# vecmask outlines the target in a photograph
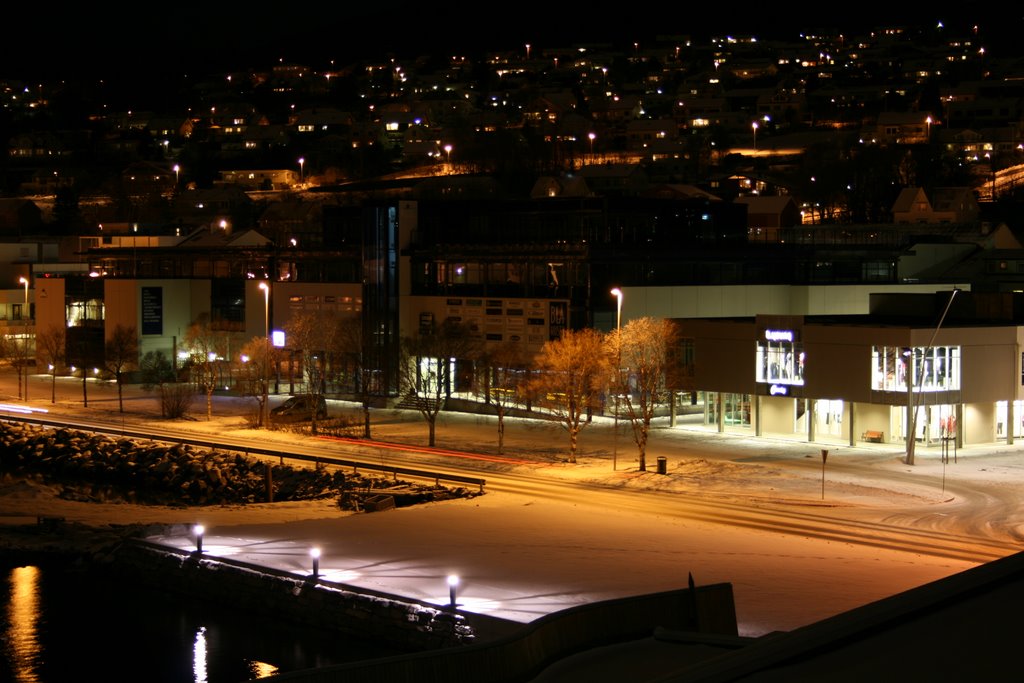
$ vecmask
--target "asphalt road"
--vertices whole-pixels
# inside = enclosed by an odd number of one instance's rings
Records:
[[[488,480],[485,497],[408,513],[344,517],[312,505],[285,514],[284,509],[220,510],[215,537],[245,538],[250,560],[306,571],[308,543],[326,543],[322,571],[348,577],[361,566],[367,586],[430,601],[447,599],[442,576],[459,565],[467,578],[467,599],[520,620],[582,601],[680,587],[691,570],[701,583],[727,581],[734,584],[743,634],[790,629],[1018,550],[1021,524],[1017,494],[1024,470],[1019,448],[964,449],[955,463],[943,464],[935,452],[919,448],[917,466],[902,465],[898,444],[854,449],[831,443],[828,467],[823,471],[819,444],[710,433],[697,427],[658,429],[652,436],[649,465],[660,455],[669,461],[668,475],[638,471],[627,431],[614,438],[610,421],[597,420],[582,433],[579,463],[565,463],[566,436],[555,426],[534,421],[509,423],[504,455],[519,463],[465,456],[496,453],[495,427],[492,418],[444,413],[438,426],[438,445],[452,453],[400,451],[375,444],[352,445],[323,440],[305,441],[301,448],[480,474]],[[131,388],[126,394],[126,413],[119,413],[115,387],[89,384],[89,408],[84,410],[80,382],[58,381],[57,403],[50,403],[47,380],[33,377],[29,405],[59,414],[163,427],[154,399]],[[253,401],[218,395],[214,405],[215,421],[206,421],[201,401],[192,420],[174,424],[191,432],[298,445],[295,435],[242,429]],[[374,412],[374,437],[390,444],[426,445],[427,429],[417,413]],[[182,525],[167,542],[191,544],[184,521],[197,519],[195,510],[147,512],[147,516]],[[355,407],[332,404],[332,412],[354,411]]]

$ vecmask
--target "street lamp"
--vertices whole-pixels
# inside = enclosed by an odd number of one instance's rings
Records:
[[[459,579],[457,575],[452,574],[447,577],[447,581],[449,588],[449,593],[450,609],[455,610],[457,606],[457,601],[456,596]]]
[[[28,329],[29,307],[29,296],[28,292],[29,286],[29,280],[23,276],[19,278],[19,283],[24,286],[24,305],[22,313],[22,318],[24,322],[24,333],[23,337],[24,351],[22,362],[25,368],[25,373],[24,400],[28,402]],[[21,394],[20,383],[19,385],[19,394]]]
[[[915,465],[914,458],[916,439],[916,422],[917,406],[914,401],[913,388],[915,384],[920,387],[923,381],[923,373],[926,359],[935,342],[936,337],[956,295],[961,290],[954,288],[934,330],[928,345],[925,349],[916,377],[913,372],[915,363],[915,350],[911,347],[904,351],[907,361],[906,379],[908,388],[908,430],[906,446],[906,465]]]
[[[315,547],[310,550],[310,556],[312,559],[312,578],[317,580],[319,573],[319,559],[321,554],[321,550],[319,547]]]
[[[268,397],[269,391],[267,373],[267,367],[270,361],[269,311],[269,302],[270,288],[268,283],[264,282],[260,282],[258,286],[264,292],[265,306],[265,348],[264,359],[260,369],[263,400],[261,423],[265,419],[268,406]]]
[[[925,121],[926,123],[926,138],[930,143],[930,129],[933,121],[931,115],[927,116]]]
[[[177,163],[173,167],[173,171],[175,172],[176,180],[176,187],[179,183],[180,179],[180,167]]]
[[[619,389],[618,385],[621,378],[621,313],[623,297],[623,293],[620,288],[613,288],[610,292],[617,299],[616,316],[616,348],[617,352],[616,363],[614,414],[613,453],[613,470],[617,470],[617,452],[618,430],[619,400]]]
[[[593,158],[594,148],[594,141],[597,135],[593,132],[590,132],[588,135],[590,146],[590,154]]]
[[[758,128],[758,124],[755,120],[752,124],[753,138],[753,149],[756,154],[756,136]]]
[[[452,144],[446,144],[443,149],[446,153],[446,162],[448,166],[448,173],[451,173],[451,163],[450,159],[452,148]]]
[[[193,532],[195,536],[196,548],[196,552],[201,555],[203,551],[203,535],[205,530],[204,525],[198,524],[193,527]]]
[[[304,159],[305,158],[301,157],[297,160],[300,167],[300,184],[304,181]]]

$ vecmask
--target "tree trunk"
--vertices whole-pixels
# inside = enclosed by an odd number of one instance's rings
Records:
[[[123,404],[123,386],[120,375],[118,376],[116,381],[117,381],[118,396],[119,404],[119,412],[124,413]]]
[[[435,446],[436,419],[429,419],[428,421],[429,433],[428,444],[431,448]]]
[[[498,453],[503,454],[504,433],[505,431],[504,416],[501,410],[499,408],[498,417]]]
[[[576,454],[577,450],[579,429],[573,428],[569,430],[570,440],[570,448],[568,462],[575,464],[576,462]]]
[[[364,438],[371,439],[371,422],[370,415],[369,402],[364,400],[363,405],[364,429]]]
[[[639,457],[639,471],[646,471],[646,448],[649,432],[646,424],[642,424],[639,428],[637,441]]]

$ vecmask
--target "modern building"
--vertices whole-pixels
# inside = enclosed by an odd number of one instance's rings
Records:
[[[684,337],[684,356],[692,367],[693,387],[703,408],[703,421],[708,427],[760,436],[779,435],[813,442],[853,445],[865,442],[903,443],[912,430],[916,443],[951,446],[1013,440],[1024,434],[1024,379],[1021,374],[1021,352],[1024,330],[1019,294],[975,294],[952,289],[926,294],[881,294],[872,296],[868,315],[758,315],[739,318],[678,318]]]

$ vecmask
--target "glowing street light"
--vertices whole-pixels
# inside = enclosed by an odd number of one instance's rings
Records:
[[[756,121],[751,123],[753,134],[753,148],[756,153],[756,136],[759,125]]]
[[[258,285],[259,289],[263,290],[265,301],[265,337],[269,338],[269,300],[270,288],[267,282],[260,282]]]
[[[623,293],[620,288],[615,287],[610,292],[617,299],[616,318],[616,344],[617,348],[614,414],[613,453],[613,470],[617,470],[617,447],[618,435],[619,393],[618,380],[622,378],[620,377],[621,367],[621,313],[623,297]]]
[[[175,174],[176,178],[176,186],[177,186],[180,180],[180,167],[177,163],[173,166],[173,170]]]
[[[196,552],[200,555],[203,551],[203,536],[205,529],[203,525],[198,524],[193,527],[193,532],[195,536],[196,548]]]
[[[23,337],[24,349],[24,354],[23,363],[25,367],[24,400],[28,400],[28,327],[28,321],[30,313],[29,304],[29,280],[22,275],[19,279],[19,283],[24,286],[24,306],[22,316],[24,323],[24,333]],[[19,384],[19,394],[21,394],[21,389]]]
[[[597,135],[593,132],[589,132],[588,136],[590,148],[590,153],[591,157],[593,156],[594,146],[594,141]]]
[[[452,574],[447,577],[447,581],[449,588],[449,592],[450,608],[454,610],[457,606],[457,587],[459,583],[459,576]]]
[[[271,348],[269,325],[269,305],[270,287],[267,282],[260,282],[258,286],[264,292],[265,306],[265,345],[264,360],[260,369],[263,399],[261,410],[261,422],[265,424],[266,412],[268,408],[269,381],[266,374],[270,360],[270,346]]]
[[[300,169],[300,183],[302,183],[304,179],[304,157],[299,157],[298,162]]]
[[[319,547],[315,547],[310,550],[310,556],[312,559],[312,578],[318,578],[319,572],[319,559],[321,554],[321,550]]]
[[[452,149],[452,145],[450,144],[446,144],[443,149],[446,153],[446,160],[449,166],[450,166],[450,158]]]
[[[925,121],[926,123],[926,135],[927,141],[930,141],[930,129],[933,122],[931,115],[927,116]]]

